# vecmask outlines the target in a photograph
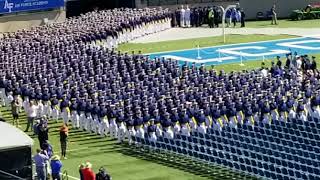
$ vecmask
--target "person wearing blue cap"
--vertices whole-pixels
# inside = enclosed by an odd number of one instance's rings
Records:
[[[127,130],[126,132],[126,136],[128,140],[129,145],[131,145],[133,143],[132,138],[134,136],[136,136],[136,132],[134,128],[134,122],[133,115],[132,113],[128,113],[126,117],[126,121],[125,122]]]
[[[109,128],[110,136],[113,138],[117,138],[118,131],[118,127],[116,123],[117,113],[115,107],[114,103],[113,105],[112,103],[110,106],[110,111],[108,112]]]
[[[87,99],[86,100],[87,104],[86,102],[85,116],[85,120],[84,129],[89,132],[92,132],[92,128],[95,128],[91,126],[93,125],[92,121],[93,123],[92,111],[93,107],[92,100],[93,99],[89,98]]]
[[[78,104],[77,108],[79,112],[79,127],[82,129],[80,130],[85,130],[86,116],[85,118],[86,105],[86,101],[85,103],[84,98],[82,98],[78,100]]]
[[[55,93],[52,97],[51,102],[51,106],[52,110],[51,117],[53,119],[57,122],[60,116],[60,111],[59,100],[56,98],[57,96]]]
[[[95,134],[99,134],[102,135],[99,133],[99,129],[101,129],[100,126],[99,116],[100,108],[98,104],[100,103],[98,101],[94,101],[93,103],[93,107],[91,112],[92,116],[91,127],[91,132],[92,130]]]
[[[78,129],[80,128],[80,117],[77,110],[78,110],[78,105],[76,100],[77,100],[76,98],[72,98],[71,100],[70,109],[70,115],[71,113],[70,118],[72,123],[72,127]]]
[[[285,97],[283,97],[279,102],[278,108],[279,114],[279,121],[286,122],[287,122],[288,118],[288,111],[287,104],[285,100]]]
[[[162,122],[161,121],[161,125],[163,129],[163,136],[164,138],[173,139],[174,137],[174,132],[172,130],[172,123],[170,119],[170,114],[168,113],[166,113],[164,118]]]
[[[266,124],[270,124],[272,122],[272,118],[270,114],[271,111],[270,108],[268,100],[265,100],[263,103],[261,113],[261,118],[263,123]]]
[[[124,142],[125,137],[126,139],[127,129],[124,122],[125,120],[124,112],[122,111],[121,110],[118,114],[117,120],[118,132],[117,137],[118,139],[118,143],[120,143]]]
[[[207,120],[207,118],[204,113],[203,109],[200,109],[200,112],[198,114],[196,120],[197,118],[197,123],[198,123],[197,127],[197,131],[200,133],[205,134],[207,132],[207,128],[205,124]]]
[[[148,131],[149,140],[153,142],[157,141],[156,131],[157,127],[154,123],[154,119],[151,118],[150,121],[148,128],[148,129],[147,133]]]
[[[270,116],[271,114],[272,121],[278,121],[279,119],[280,114],[279,114],[278,110],[278,106],[276,102],[274,97],[272,95],[271,100],[269,104],[270,108]]]
[[[307,115],[306,115],[307,113],[305,109],[305,105],[303,101],[304,101],[304,99],[300,99],[297,107],[297,112],[296,117],[298,120],[307,121]]]
[[[109,122],[107,114],[107,108],[105,103],[102,103],[100,108],[99,117],[100,124],[99,133],[102,136],[107,136],[107,135],[109,132]]]
[[[290,121],[296,118],[296,107],[294,105],[294,100],[291,94],[289,92],[287,95],[287,99],[286,104],[288,111],[288,120]]]
[[[61,116],[63,120],[64,124],[68,124],[68,123],[70,119],[70,102],[67,98],[65,93],[63,96],[63,98],[61,102],[60,101]]]
[[[236,114],[236,110],[235,105],[233,102],[229,108],[228,108],[226,116],[227,116],[230,128],[231,127],[236,128],[237,126],[238,120],[237,122]]]
[[[47,116],[48,117],[52,116],[51,115],[51,110],[52,112],[51,105],[50,96],[47,88],[45,88],[44,91],[42,99],[43,109],[43,110],[42,114]]]
[[[181,129],[180,131],[181,135],[188,136],[190,136],[191,130],[189,123],[191,119],[187,113],[186,109],[183,108],[182,110],[182,114],[181,112],[179,123],[180,122]]]
[[[142,118],[141,113],[142,112],[138,111],[136,112],[136,116],[134,120],[134,125],[136,133],[136,136],[144,139],[144,134],[145,132],[143,128],[143,116]]]
[[[180,117],[178,111],[177,113],[177,108],[173,108],[172,111],[170,118],[171,119],[174,132],[174,134],[176,134],[180,132],[181,128],[179,122]]]

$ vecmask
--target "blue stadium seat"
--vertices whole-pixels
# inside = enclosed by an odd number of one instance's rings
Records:
[[[240,170],[240,165],[238,163],[234,162],[233,165],[233,166],[236,170]]]
[[[275,173],[271,172],[270,175],[271,175],[271,179],[277,179],[277,177]]]

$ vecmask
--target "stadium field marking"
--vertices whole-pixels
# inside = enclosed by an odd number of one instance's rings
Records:
[[[165,52],[157,54],[150,54],[151,59],[157,57],[161,57],[170,58],[175,60],[180,61],[180,64],[184,64],[184,62],[201,63],[205,63],[207,65],[216,65],[223,64],[249,61],[254,60],[258,60],[270,58],[275,58],[276,56],[285,57],[285,54],[296,52],[300,55],[303,54],[316,54],[320,52],[320,41],[318,38],[304,37],[297,38],[293,38],[278,40],[265,41],[259,42],[243,43],[209,47],[193,49],[189,50],[181,50],[169,52]]]
[[[229,60],[236,59],[236,57],[231,57],[233,56],[218,58],[206,59],[202,60],[202,59],[197,60],[199,59],[194,59],[182,57],[169,55],[166,55],[162,57],[169,58],[176,60],[181,60],[187,62],[201,63],[214,62],[219,62],[225,60]]]
[[[202,47],[202,49],[207,48],[223,47],[227,46],[240,45],[253,44],[257,43],[272,42],[276,41],[287,40],[300,39],[305,38],[304,36],[302,37],[287,38],[283,38],[272,40],[268,40],[252,42],[238,43],[229,44],[219,45],[212,46]],[[193,47],[195,48],[189,48],[177,50],[163,51],[160,52],[146,53],[143,55],[151,55],[163,53],[177,52],[191,50],[197,50],[197,47]],[[313,35],[317,37],[320,37],[320,35]],[[305,37],[309,37],[309,36],[307,36]],[[310,36],[311,37],[314,37],[312,36]]]

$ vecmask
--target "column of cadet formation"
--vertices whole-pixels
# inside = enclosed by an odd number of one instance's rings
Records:
[[[121,9],[87,13],[79,18],[69,19],[64,23],[54,24],[16,32],[5,35],[0,43],[0,56],[2,60],[0,67],[0,95],[2,105],[8,106],[13,99],[20,97],[24,100],[24,109],[28,109],[30,100],[38,105],[38,116],[48,116],[53,119],[62,118],[65,124],[71,121],[72,127],[96,133],[104,136],[109,134],[120,141],[128,138],[130,144],[132,135],[154,141],[160,136],[173,139],[178,134],[189,136],[191,132],[196,131],[204,134],[210,127],[221,131],[224,126],[236,127],[240,124],[272,123],[272,121],[289,121],[294,118],[306,121],[310,118],[319,118],[320,114],[319,73],[316,67],[315,58],[309,59],[308,55],[288,54],[285,65],[281,64],[280,57],[272,66],[270,70],[264,68],[252,71],[224,73],[206,69],[205,65],[184,64],[181,68],[177,61],[156,58],[152,60],[147,56],[136,54],[129,55],[119,53],[104,46],[111,46],[135,38],[134,34],[138,31],[142,35],[156,32],[170,27],[170,13],[166,10],[146,9],[140,10]],[[133,13],[135,18],[131,19]]]

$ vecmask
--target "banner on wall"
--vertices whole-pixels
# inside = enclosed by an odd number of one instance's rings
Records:
[[[64,6],[64,0],[0,0],[0,14],[6,14],[20,12],[26,11],[41,10],[56,8],[59,8]]]

